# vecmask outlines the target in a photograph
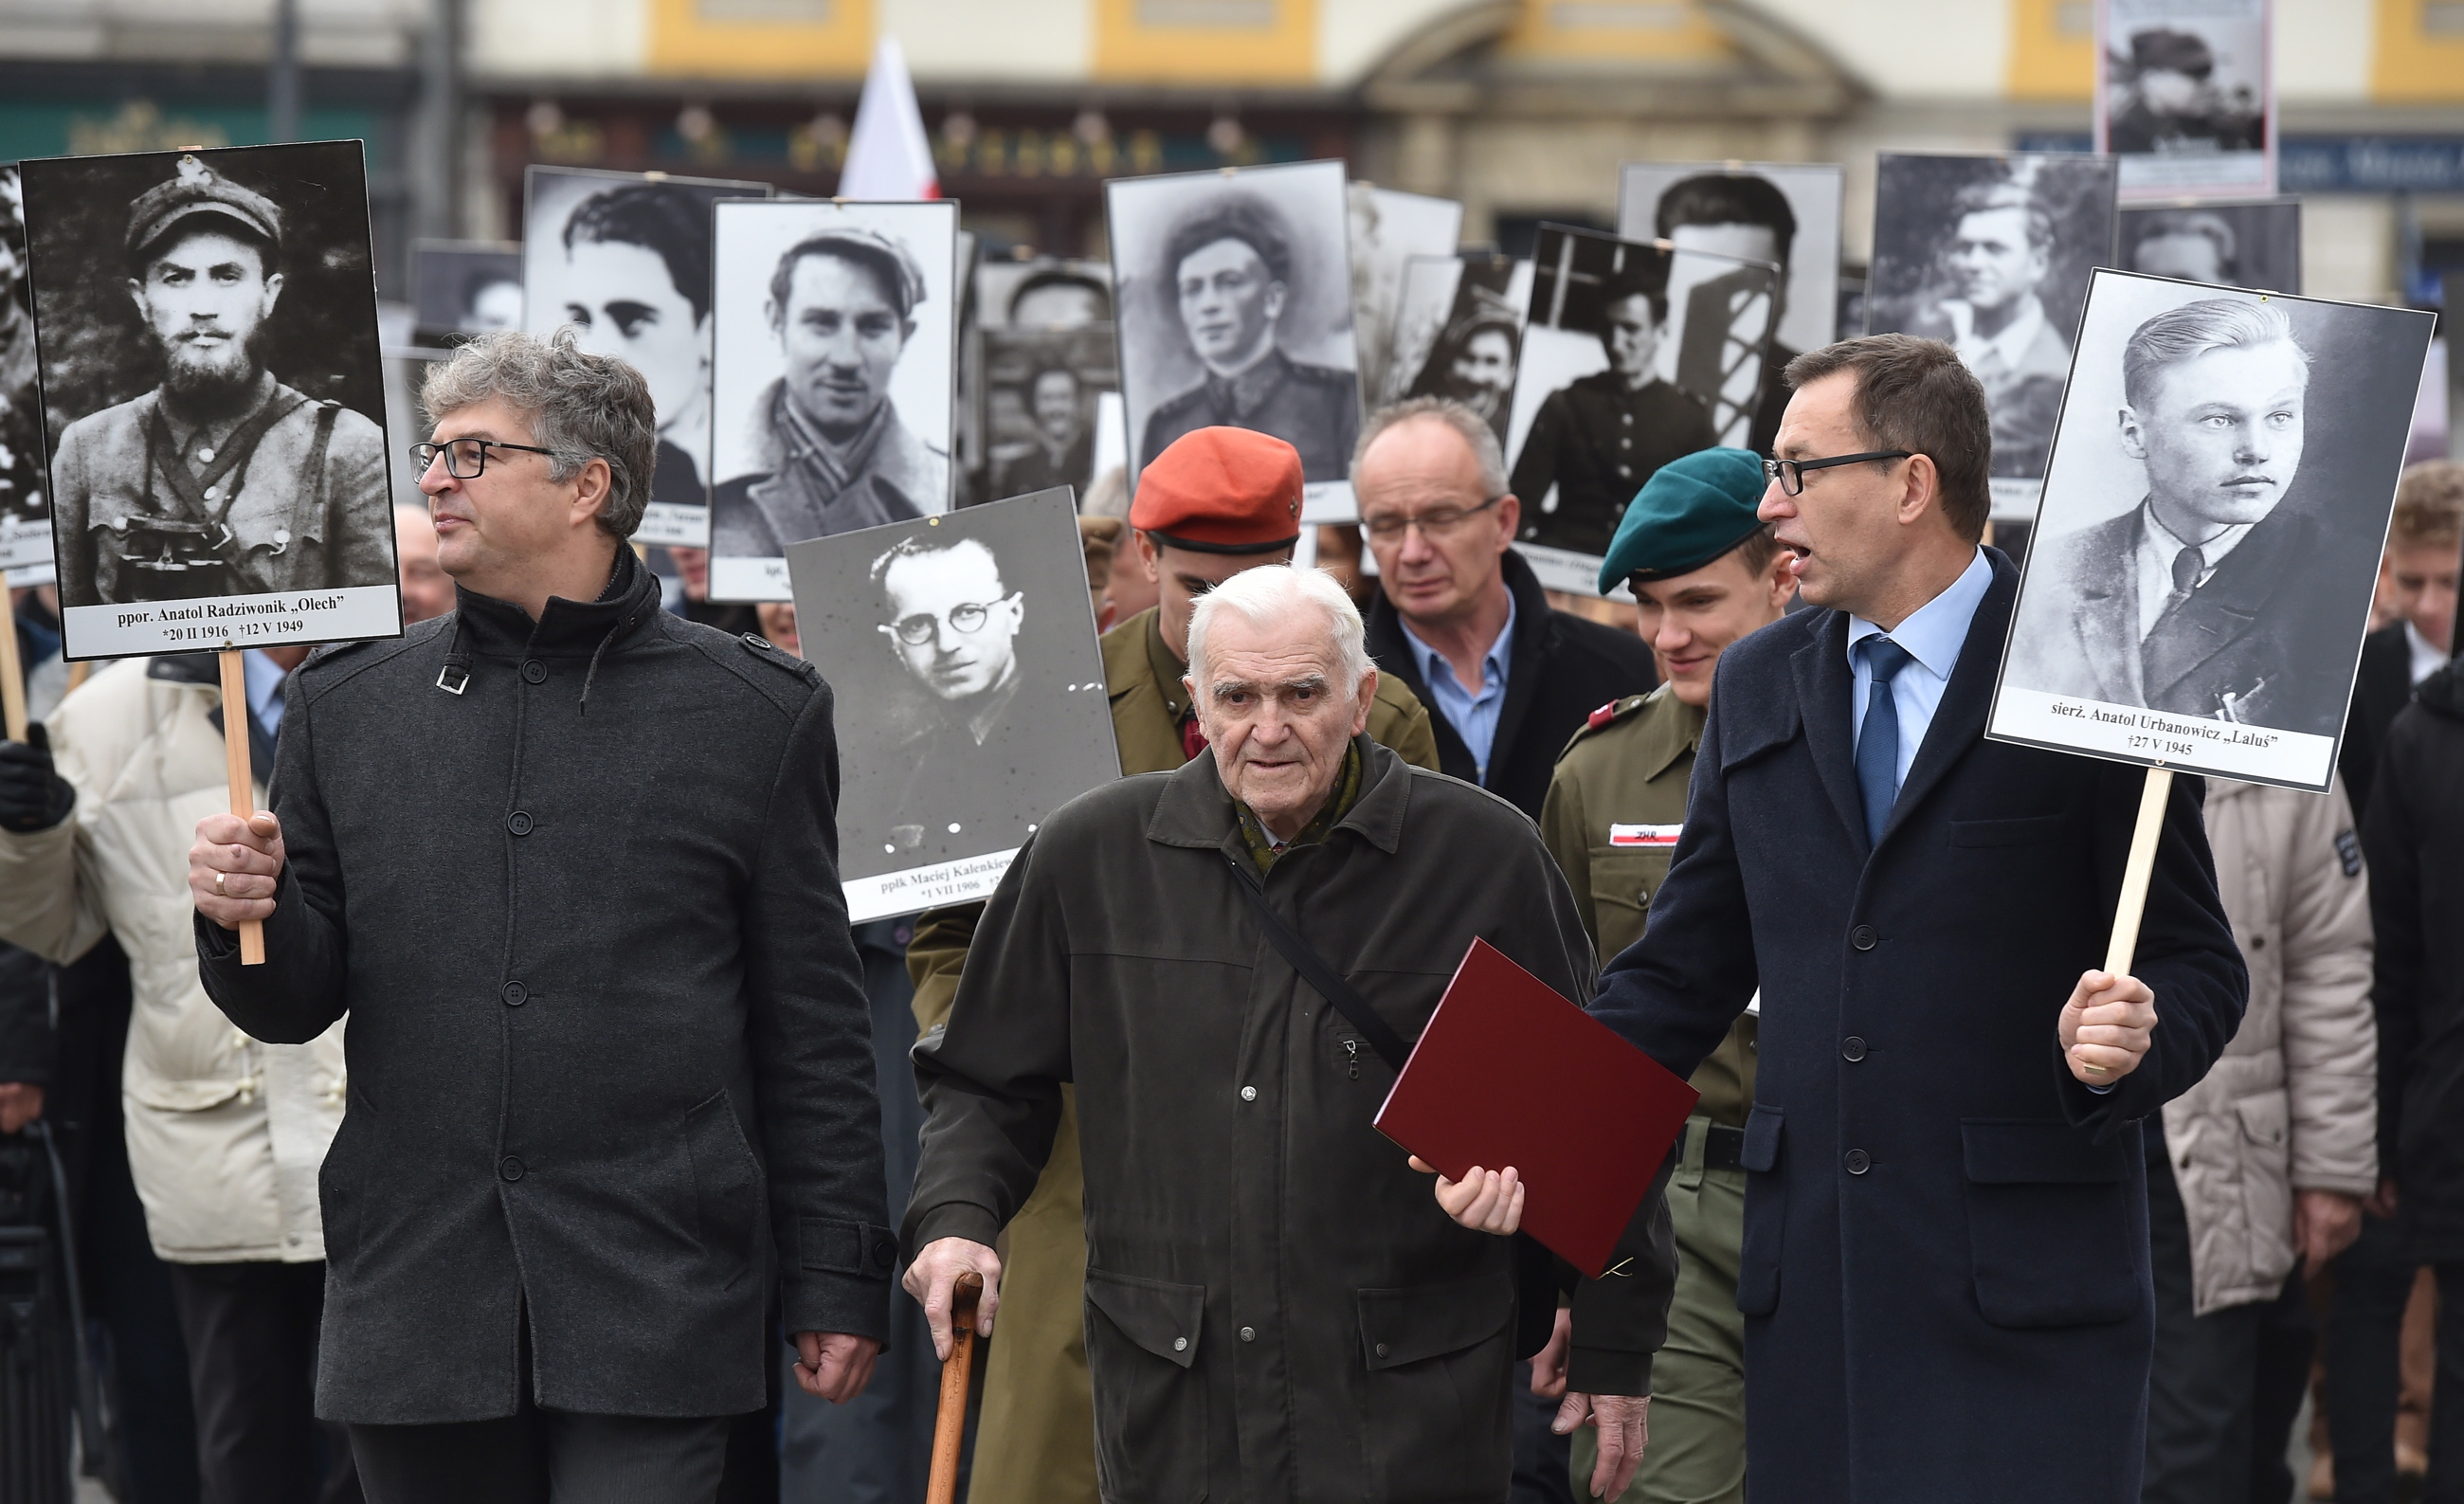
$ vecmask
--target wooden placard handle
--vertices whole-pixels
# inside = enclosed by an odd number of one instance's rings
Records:
[[[25,683],[13,613],[13,602],[10,602],[7,624],[0,626],[0,720],[4,720],[7,741],[23,743],[27,739],[28,719]],[[0,570],[0,602],[8,602],[10,586],[6,570]]]
[[[255,811],[248,725],[252,712],[247,695],[243,650],[227,648],[218,652],[231,813],[246,823]],[[262,922],[249,919],[239,926],[242,965],[262,964],[266,959]]]
[[[2143,796],[2123,874],[2123,879],[2104,967],[2107,972],[2117,976],[2129,974],[2133,961],[2156,852],[2174,775],[2171,768],[2159,766],[2146,769]]]
[[[927,1489],[927,1504],[954,1504],[971,1381],[976,1313],[982,1287],[981,1277],[972,1272],[959,1275],[954,1286],[952,1309],[952,1351],[943,1367]]]

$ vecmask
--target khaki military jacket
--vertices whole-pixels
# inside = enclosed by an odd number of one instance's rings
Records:
[[[1188,761],[1179,728],[1190,699],[1179,678],[1185,668],[1160,637],[1157,608],[1150,608],[1107,630],[1099,641],[1123,775],[1176,770]],[[929,911],[919,918],[907,958],[916,990],[913,1006],[921,1029],[928,1030],[946,1018],[981,904]],[[1380,674],[1366,731],[1372,741],[1394,749],[1410,764],[1434,770],[1439,766],[1437,744],[1427,709],[1399,679]]]
[[[68,425],[55,457],[55,508],[65,550],[57,570],[62,603],[71,607],[181,597],[160,581],[147,594],[126,558],[132,520],[152,517],[222,524],[231,536],[220,554],[232,564],[241,593],[271,593],[388,585],[396,580],[387,469],[382,429],[358,411],[319,402],[264,376],[259,400],[236,417],[191,427],[160,409],[159,391],[98,411]],[[202,517],[175,492],[169,470],[181,463],[205,485]],[[268,408],[282,413],[248,452],[233,457],[233,444]]]
[[[1663,687],[1646,695],[1630,697],[1596,710],[1562,753],[1541,812],[1542,839],[1564,872],[1599,958],[1604,962],[1641,939],[1651,899],[1667,873],[1685,814],[1686,795],[1705,716]],[[1696,1071],[1690,1082],[1703,1095],[1698,1111],[1717,1122],[1742,1127],[1752,1100],[1758,1015],[1742,1013],[1722,1044]]]

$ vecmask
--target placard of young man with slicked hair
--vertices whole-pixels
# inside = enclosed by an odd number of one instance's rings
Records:
[[[272,811],[201,820],[188,867],[204,984],[234,1025],[269,1042],[307,1040],[348,1010],[348,1105],[319,1182],[330,1264],[318,1377],[318,1414],[345,1424],[370,1500],[539,1504],[553,1498],[714,1499],[736,1416],[762,1409],[779,1329],[796,1345],[803,1387],[838,1402],[864,1389],[886,1327],[891,1258],[868,1006],[838,874],[833,697],[810,665],[660,610],[659,584],[626,544],[647,504],[657,438],[648,386],[630,365],[555,340],[499,331],[465,345],[426,378],[434,440],[414,447],[457,608],[395,639],[327,649],[291,676]],[[252,918],[266,925],[266,963],[242,966],[234,929]]]
[[[2018,575],[2004,556],[1977,544],[1988,514],[1989,421],[1982,388],[1947,343],[1885,334],[1800,356],[1760,512],[1795,561],[1808,609],[1728,646],[1722,655],[1678,849],[1641,940],[1608,963],[1593,1011],[1680,1074],[1692,1073],[1760,988],[1759,1073],[1738,1159],[1749,1175],[1736,1303],[1746,1316],[1747,1447],[1756,1497],[1868,1503],[1942,1499],[2120,1504],[2138,1499],[2153,1324],[2140,1120],[2202,1077],[2238,1026],[2248,981],[2218,899],[2193,782],[2175,785],[2131,976],[2100,967],[2142,792],[2140,770],[1983,739]]]

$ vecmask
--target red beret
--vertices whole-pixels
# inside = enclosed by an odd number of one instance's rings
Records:
[[[1270,435],[1233,427],[1207,427],[1182,435],[1146,465],[1138,477],[1129,521],[1169,546],[1219,554],[1255,554],[1287,547],[1298,542],[1304,480],[1302,461],[1293,446]]]

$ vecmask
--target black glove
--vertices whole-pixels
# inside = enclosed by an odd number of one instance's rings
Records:
[[[44,726],[37,722],[29,724],[26,743],[0,742],[0,828],[25,834],[51,829],[67,817],[75,802],[75,788],[56,773]]]

